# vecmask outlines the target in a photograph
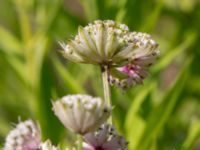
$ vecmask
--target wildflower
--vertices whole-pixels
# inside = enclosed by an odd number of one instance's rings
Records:
[[[98,131],[91,133],[86,134],[84,137],[85,142],[83,144],[84,150],[125,150],[127,148],[127,144],[128,144],[124,138],[118,134],[114,127],[115,126],[113,126],[109,124],[103,124],[99,129]]]
[[[64,125],[67,128],[72,131],[76,133],[83,134],[93,131],[106,121],[110,114],[111,110],[110,108],[106,106],[101,98],[95,98],[88,95],[84,95],[78,94],[76,95],[71,95],[65,96],[59,100],[55,102],[53,102],[53,109],[56,115]]]
[[[130,33],[128,27],[124,24],[119,24],[111,20],[106,20],[104,21],[98,20],[84,27],[79,27],[78,33],[73,40],[70,40],[67,44],[63,43],[60,43],[62,48],[64,49],[64,56],[68,59],[74,62],[84,63],[95,64],[106,65],[110,66],[123,63],[129,58],[134,49],[134,43],[128,42],[125,40],[126,34]]]
[[[40,132],[38,128],[33,122],[32,120],[26,120],[28,121],[21,122],[17,125],[15,129],[14,129],[7,135],[6,140],[4,147],[4,150],[38,150],[40,142]]]
[[[57,150],[59,149],[52,145],[52,144],[50,140],[49,140],[45,141],[45,142],[40,144],[40,149],[38,150]]]
[[[129,33],[129,34],[126,38],[127,41],[134,42],[137,47],[132,56],[130,59],[129,63],[123,66],[110,69],[110,72],[109,81],[111,85],[116,85],[123,89],[129,88],[138,84],[142,84],[144,79],[148,76],[148,69],[155,61],[159,55],[159,51],[157,48],[158,44],[153,40],[152,41],[151,36],[145,33],[141,33],[131,32],[133,33]]]

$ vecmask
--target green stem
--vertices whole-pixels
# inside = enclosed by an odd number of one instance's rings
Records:
[[[77,135],[78,143],[78,150],[83,150],[82,144],[83,142],[82,135]]]
[[[111,100],[110,92],[110,88],[108,80],[108,66],[101,66],[102,78],[103,85],[104,95],[104,99],[107,105],[107,106],[112,107]],[[112,118],[111,115],[108,121],[108,123],[112,124]]]

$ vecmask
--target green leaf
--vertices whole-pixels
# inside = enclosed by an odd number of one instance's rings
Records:
[[[192,148],[192,146],[196,139],[198,139],[200,136],[200,120],[193,120],[191,123],[188,133],[188,134],[183,144],[182,149],[187,150],[191,150]]]
[[[40,3],[38,3],[36,14],[36,21],[38,26],[37,30],[38,28],[37,32],[48,32],[52,25],[53,25],[57,15],[58,15],[59,11],[60,11],[60,7],[62,3],[62,0],[52,0],[48,1],[44,1]]]
[[[36,108],[37,115],[37,119],[39,119],[40,124],[42,131],[42,135],[43,139],[51,139],[53,143],[57,144],[58,143],[60,142],[61,138],[63,138],[65,133],[64,131],[64,127],[56,116],[52,110],[52,102],[51,102],[53,94],[52,92],[52,88],[54,88],[54,84],[53,79],[54,77],[52,73],[52,70],[48,62],[48,60],[46,56],[44,62],[42,69],[41,76],[41,84],[39,89],[40,89],[38,96],[38,98],[35,102],[37,103],[37,110]]]
[[[120,0],[118,1],[119,9],[117,13],[115,21],[116,20],[118,22],[122,22],[123,21],[125,16],[127,12],[126,5],[128,0]]]
[[[186,38],[185,39],[180,45],[173,49],[168,51],[164,56],[164,53],[163,55],[161,50],[161,54],[161,59],[156,63],[152,69],[153,72],[156,73],[160,72],[163,68],[167,67],[176,57],[182,53],[189,47],[197,40],[197,34],[193,32],[190,32],[185,35]]]
[[[0,53],[0,56],[2,56],[3,60],[7,62],[10,66],[16,73],[17,76],[18,74],[19,79],[25,83],[29,82],[28,81],[27,73],[26,71],[26,67],[24,63],[19,59],[16,57],[12,55],[8,55],[3,53]]]
[[[98,17],[99,16],[98,13],[97,0],[79,0],[83,7],[88,21],[90,22],[96,20]]]
[[[11,33],[7,30],[1,26],[0,27],[0,45],[1,51],[2,49],[5,53],[10,54],[20,54],[22,51],[22,49],[20,41]]]
[[[147,19],[145,21],[142,26],[140,30],[141,31],[149,32],[154,26],[155,28],[155,24],[156,24],[159,17],[161,13],[161,11],[163,7],[163,1],[165,0],[159,0],[156,5],[155,8],[150,15],[148,15]]]
[[[49,45],[50,41],[48,37],[43,33],[39,33],[41,34],[36,34],[36,35],[32,37],[29,43],[31,46],[27,53],[26,58],[27,62],[26,63],[30,70],[29,78],[33,81],[32,85],[38,86],[36,85],[39,84],[40,80],[41,70],[43,64],[44,58],[46,54],[49,49]]]
[[[139,92],[135,98],[133,99],[130,107],[128,111],[125,124],[126,126],[127,132],[131,127],[132,129],[132,126],[134,122],[134,117],[137,116],[137,112],[139,111],[141,105],[145,99],[146,97],[155,86],[155,83],[150,83],[152,84],[147,87],[148,88],[143,88],[143,90]]]
[[[147,126],[143,134],[141,139],[136,148],[137,149],[146,150],[152,140],[152,136],[156,136],[158,135],[160,130],[161,130],[172,113],[175,106],[177,102],[179,95],[180,95],[183,88],[189,75],[189,70],[192,59],[191,56],[185,63],[183,69],[176,80],[176,81],[173,85],[165,95],[162,100],[162,103],[154,109],[150,115],[149,119],[147,121]]]
[[[55,65],[55,68],[58,73],[58,74],[63,80],[66,86],[70,88],[71,91],[73,91],[73,93],[85,93],[85,91],[77,81],[73,77],[69,72],[57,58],[53,58],[53,62],[52,60],[54,67]]]
[[[151,82],[149,86],[145,88],[142,89],[142,91],[140,91],[134,99],[129,109],[127,114],[125,123],[126,131],[128,138],[129,141],[131,141],[129,145],[130,149],[135,149],[135,148],[140,140],[141,137],[143,132],[147,125],[145,120],[144,120],[138,115],[138,111],[140,110],[142,104],[146,99],[147,95],[155,88],[155,83],[153,82]]]

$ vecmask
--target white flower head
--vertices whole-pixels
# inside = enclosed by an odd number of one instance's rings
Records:
[[[115,22],[111,20],[106,20],[102,21],[98,20],[84,27],[79,27],[78,33],[73,40],[68,41],[67,44],[63,43],[59,43],[64,50],[64,56],[68,59],[74,62],[94,64],[112,66],[120,66],[129,63],[129,61],[135,58],[147,55],[156,48],[157,48],[158,44],[154,41],[147,34],[132,32],[130,32],[128,27],[124,24],[120,24]]]
[[[52,145],[51,141],[50,140],[46,140],[45,142],[40,144],[40,149],[38,150],[58,150],[58,148]]]
[[[84,95],[78,94],[76,95],[71,95],[65,96],[59,100],[53,102],[53,110],[55,114],[60,120],[64,125],[67,128],[72,131],[76,133],[83,134],[93,131],[98,128],[101,124],[105,122],[109,116],[111,111],[111,108],[110,108],[104,104],[104,101],[100,98],[93,97],[88,95]]]
[[[36,126],[32,120],[26,120],[28,121],[20,122],[20,123],[16,125],[15,129],[11,130],[8,135],[7,134],[6,141],[4,146],[4,150],[38,150],[41,138],[40,135],[40,131],[37,126]]]
[[[116,85],[121,88],[125,89],[129,88],[138,84],[142,84],[144,79],[148,76],[148,70],[151,65],[154,64],[155,60],[158,58],[159,54],[159,50],[157,49],[157,45],[158,45],[151,37],[151,36],[145,33],[136,32],[132,32],[127,35],[126,40],[131,42],[135,42],[137,48],[132,55],[128,64],[124,65],[120,67],[111,68],[110,71],[109,81],[111,85]]]
[[[119,24],[111,20],[106,20],[104,21],[98,20],[93,23],[91,23],[84,27],[79,27],[78,33],[73,40],[71,40],[66,44],[61,42],[61,46],[64,50],[64,56],[70,60],[76,62],[95,64],[99,64],[116,65],[114,64],[119,63],[125,59],[126,57],[124,53],[122,57],[121,58],[121,53],[125,52],[132,48],[133,48],[133,44],[126,42],[124,38],[126,34],[129,30],[127,26],[123,24]],[[112,60],[115,59],[115,61]]]
[[[118,134],[113,125],[107,124],[103,124],[98,130],[98,131],[91,133],[86,134],[84,137],[85,142],[83,144],[84,150],[125,150],[127,148],[127,144],[128,144],[125,139],[125,138]]]

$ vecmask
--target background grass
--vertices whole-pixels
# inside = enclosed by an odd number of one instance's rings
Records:
[[[126,136],[129,143],[129,150],[200,150],[200,59],[200,2],[197,0],[78,0],[1,0],[0,3],[0,117],[0,142],[3,146],[5,136],[13,126],[12,123],[17,123],[19,119],[23,120],[30,118],[37,120],[41,127],[44,139],[50,138],[55,145],[59,142],[71,145],[74,138],[71,134],[67,132],[58,120],[53,114],[51,108],[51,100],[67,94],[78,93],[87,93],[96,96],[102,96],[102,88],[100,72],[98,67],[87,65],[71,63],[64,59],[59,51],[58,41],[66,40],[74,36],[77,32],[77,27],[97,19],[110,19],[127,24],[132,30],[150,33],[159,44],[161,56],[157,63],[151,69],[151,75],[145,81],[143,85],[131,89],[125,92],[113,87],[111,90],[113,103],[116,107],[114,109],[114,120],[119,132]]]

